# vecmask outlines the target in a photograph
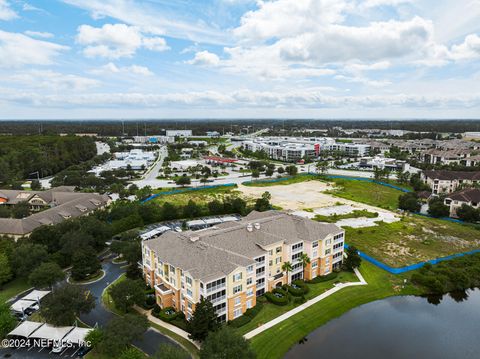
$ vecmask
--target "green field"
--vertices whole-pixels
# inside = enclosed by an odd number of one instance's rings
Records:
[[[388,265],[395,267],[401,267],[423,261],[480,248],[480,230],[473,226],[414,215],[403,217],[401,221],[389,224],[380,221],[378,226],[358,229],[346,227],[346,239],[347,243],[355,246],[360,250]]]
[[[28,289],[32,287],[25,278],[17,278],[2,286],[0,292],[0,303],[2,303],[11,298]]]
[[[294,304],[292,300],[288,305],[282,306],[276,305],[266,301],[261,310],[249,323],[237,329],[238,332],[242,334],[246,334],[257,327],[297,307],[300,304]],[[343,282],[357,282],[358,279],[354,273],[348,272],[342,272],[334,279],[328,281],[312,284],[307,284],[310,290],[305,296],[306,300],[309,300],[320,295],[334,286],[334,283]]]
[[[342,179],[334,179],[332,180],[335,184],[337,188],[326,192],[335,196],[354,201],[359,202],[378,207],[391,210],[396,210],[398,206],[398,198],[402,193],[401,191],[375,183],[363,181]]]
[[[313,219],[317,221],[329,223],[335,223],[340,220],[344,219],[355,218],[363,217],[370,218],[374,218],[378,217],[378,213],[376,212],[372,212],[365,210],[354,210],[352,212],[340,215],[336,215],[336,214],[330,216],[320,215],[317,214]]]
[[[305,175],[300,175],[289,177],[285,177],[281,180],[277,181],[262,180],[252,181],[253,182],[248,181],[242,184],[246,186],[255,187],[266,187],[282,185],[288,185],[313,180],[318,180],[320,176],[307,174]]]
[[[216,199],[221,201],[225,196],[240,196],[240,192],[233,186],[210,188],[195,190],[188,190],[184,192],[175,194],[169,194],[160,196],[154,199],[154,203],[162,204],[166,202],[170,202],[176,205],[186,205],[191,199],[198,204],[205,204],[212,201]],[[155,193],[160,193],[173,190],[170,188],[168,189],[164,189],[156,190]]]
[[[254,337],[250,340],[252,347],[256,353],[258,359],[270,359],[281,358],[292,347],[312,331],[331,320],[360,305],[373,301],[396,295],[420,294],[417,288],[409,285],[402,289],[403,276],[393,276],[367,262],[363,262],[360,271],[369,285],[363,286],[347,287],[275,326],[264,332]],[[348,338],[344,339],[348,342]]]

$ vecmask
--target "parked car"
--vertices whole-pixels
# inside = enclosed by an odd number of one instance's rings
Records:
[[[82,357],[86,355],[91,349],[91,347],[86,346],[82,346],[77,352],[77,357]]]

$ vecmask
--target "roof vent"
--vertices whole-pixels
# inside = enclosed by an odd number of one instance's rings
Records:
[[[199,240],[201,238],[198,236],[192,236],[194,237],[190,237],[190,241],[193,242],[195,242]]]
[[[260,223],[258,223],[258,222],[254,224],[255,229],[259,230],[261,228]]]
[[[252,232],[253,231],[253,227],[251,223],[249,223],[246,228],[248,232]]]

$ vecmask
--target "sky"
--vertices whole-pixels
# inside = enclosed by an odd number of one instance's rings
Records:
[[[0,0],[0,119],[79,119],[258,118],[374,118],[378,119],[461,118],[480,118],[480,0],[164,0]]]

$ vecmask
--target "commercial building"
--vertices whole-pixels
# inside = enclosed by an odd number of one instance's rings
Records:
[[[325,224],[289,214],[275,211],[253,212],[238,222],[223,223],[205,230],[181,232],[168,231],[157,238],[142,242],[143,269],[146,282],[156,290],[157,303],[161,308],[170,307],[183,312],[188,319],[192,317],[196,304],[204,297],[211,301],[221,322],[240,317],[246,310],[255,306],[257,297],[274,288],[301,278],[310,279],[328,274],[341,266],[344,247],[344,230],[333,224]],[[281,269],[284,262],[291,262],[293,269],[288,274]],[[304,252],[311,260],[304,268],[300,259]]]
[[[14,205],[21,202],[27,202],[31,210],[37,212],[29,216],[21,219],[7,218],[0,218],[0,236],[1,234],[17,238],[29,235],[34,229],[44,225],[50,225],[59,223],[67,219],[76,217],[90,213],[97,209],[102,208],[108,204],[110,200],[108,196],[95,193],[87,193],[73,192],[73,187],[57,187],[46,191],[0,190],[0,206],[7,206]]]
[[[480,183],[480,171],[454,171],[439,170],[435,171],[425,171],[421,176],[424,182],[432,188],[432,194],[452,193],[456,191],[461,187],[471,187],[479,183]]]
[[[169,137],[191,137],[192,135],[192,130],[166,130],[166,136]]]
[[[136,143],[147,144],[165,144],[172,143],[176,142],[174,137],[165,136],[161,135],[155,135],[153,136],[134,136],[132,140]]]
[[[453,193],[445,198],[444,201],[445,205],[448,205],[450,209],[450,217],[457,218],[457,210],[465,204],[472,207],[476,209],[480,208],[480,189],[476,188],[468,188]]]
[[[376,169],[374,168],[383,169],[387,169],[392,171],[396,171],[409,172],[410,166],[406,161],[398,160],[391,158],[387,158],[379,156],[375,156],[373,157],[364,157],[360,159],[359,166],[360,168],[369,169]]]

